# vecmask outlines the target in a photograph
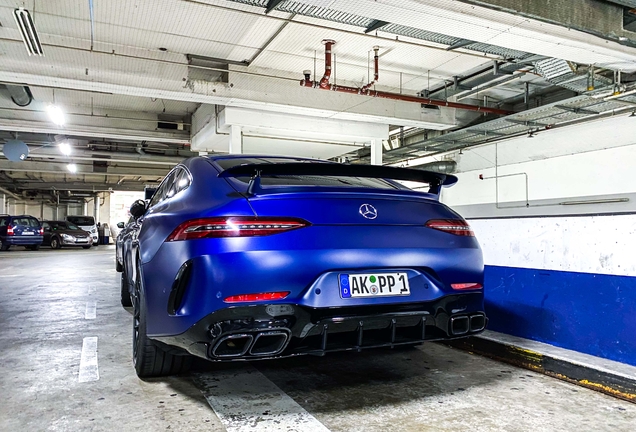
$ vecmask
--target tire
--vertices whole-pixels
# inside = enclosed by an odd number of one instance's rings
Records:
[[[35,245],[33,246],[28,246],[27,249],[34,251],[36,251],[40,249],[40,245]]]
[[[123,268],[122,264],[120,264],[117,260],[116,258],[116,268],[115,268],[117,272],[123,272]]]
[[[0,251],[8,251],[10,247],[11,246],[5,243],[1,240],[0,241]]]
[[[53,237],[51,240],[50,245],[52,249],[60,249],[62,245],[61,246],[61,242],[57,237]]]
[[[147,337],[146,330],[147,311],[145,302],[143,284],[141,280],[141,270],[138,264],[138,276],[135,283],[133,301],[133,362],[137,376],[141,378],[159,377],[184,373],[188,371],[192,364],[192,357],[188,355],[173,355],[168,353],[163,350]]]
[[[121,272],[120,284],[121,296],[121,303],[123,307],[129,307],[133,306],[133,305],[128,287],[126,280],[126,276],[125,272]]]

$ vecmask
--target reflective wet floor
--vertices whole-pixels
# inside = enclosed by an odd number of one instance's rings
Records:
[[[148,431],[165,430],[188,431],[459,431],[634,431],[636,423],[636,405],[532,372],[433,343],[407,349],[370,351],[247,363],[217,364],[199,362],[192,373],[182,376],[142,381],[135,376],[131,358],[131,311],[119,306],[119,274],[114,271],[114,247],[101,246],[87,250],[55,250],[25,251],[20,247],[0,255],[0,431]]]

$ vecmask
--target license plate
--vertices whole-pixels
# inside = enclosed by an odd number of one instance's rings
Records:
[[[86,238],[79,238],[75,241],[80,242],[88,242],[88,239]]]
[[[32,232],[23,232],[22,235],[34,235],[34,233]]]
[[[392,296],[406,296],[410,295],[410,289],[407,273],[371,273],[369,274],[339,274],[341,298],[379,297]]]

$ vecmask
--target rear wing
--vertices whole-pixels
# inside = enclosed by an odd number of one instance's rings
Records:
[[[250,177],[248,188],[248,193],[252,195],[262,190],[261,185],[261,177],[276,176],[330,176],[371,178],[410,181],[429,184],[429,193],[439,195],[442,186],[453,186],[457,181],[457,176],[416,169],[369,165],[347,165],[335,163],[318,163],[279,163],[249,164],[239,165],[222,171],[217,177]]]

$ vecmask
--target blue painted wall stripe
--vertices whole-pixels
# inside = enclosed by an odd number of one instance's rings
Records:
[[[636,366],[636,277],[495,266],[485,266],[485,289],[486,311],[490,319],[489,329],[570,349]]]

